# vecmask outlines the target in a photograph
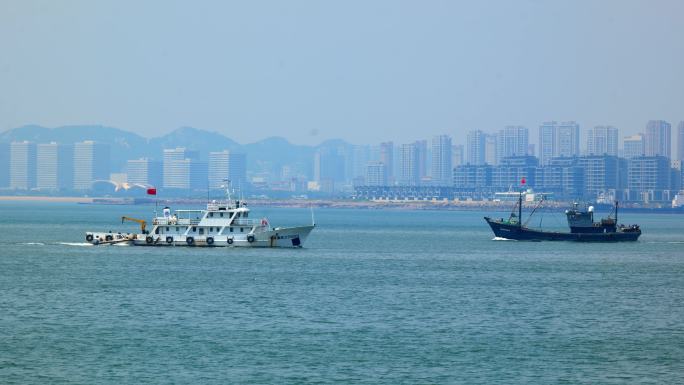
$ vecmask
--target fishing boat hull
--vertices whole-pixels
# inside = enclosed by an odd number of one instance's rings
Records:
[[[197,247],[229,247],[298,248],[302,247],[310,233],[314,229],[314,225],[271,229],[252,233],[221,235],[193,235],[145,234],[90,232],[86,232],[86,241],[94,245],[103,245],[112,244],[136,246],[174,246]]]
[[[588,242],[622,242],[637,241],[642,232],[637,229],[635,230],[629,229],[612,232],[573,233],[569,232],[559,232],[538,230],[532,229],[516,224],[507,223],[503,221],[485,217],[484,219],[489,225],[496,237],[514,240],[525,241],[565,241]]]

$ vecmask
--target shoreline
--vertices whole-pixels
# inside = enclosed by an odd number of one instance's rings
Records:
[[[246,203],[250,206],[256,207],[291,208],[320,208],[374,210],[438,210],[461,211],[495,211],[510,210],[516,203],[511,201],[436,201],[363,201],[324,199],[303,200],[299,199],[247,199]],[[207,199],[190,199],[186,198],[168,199],[136,198],[88,197],[21,196],[0,196],[0,202],[32,202],[110,205],[151,205],[156,203],[168,205],[206,205]],[[624,205],[619,209],[630,212],[669,213],[684,213],[684,207],[679,208],[635,205]],[[546,201],[543,207],[561,210],[568,208],[572,202],[558,201]],[[533,208],[537,202],[524,202],[524,208]],[[598,209],[606,209],[610,205],[596,205]]]

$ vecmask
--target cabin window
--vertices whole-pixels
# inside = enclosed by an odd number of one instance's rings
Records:
[[[230,227],[230,232],[232,233],[234,231],[233,227]]]
[[[180,228],[178,227],[176,227],[176,232],[179,232],[180,230]]]
[[[209,230],[210,233],[214,231],[214,228],[212,227],[210,227]]]
[[[239,211],[237,214],[237,218],[240,218],[241,214]]]
[[[204,234],[204,228],[200,228],[199,230],[199,234],[201,235]]]
[[[244,214],[243,212],[243,217],[246,218],[248,217],[248,213],[246,211]]]
[[[196,229],[196,227],[192,227],[192,231],[195,232],[196,232],[197,227]]]
[[[159,228],[156,228],[155,230],[155,234],[159,234]]]
[[[210,212],[209,215],[209,217],[213,217],[213,214],[215,214]]]
[[[244,228],[241,227],[240,230],[240,232],[244,232]]]
[[[220,217],[223,217],[223,213],[220,213]]]
[[[169,232],[170,230],[169,226],[168,228],[167,226],[165,229],[166,232]]]

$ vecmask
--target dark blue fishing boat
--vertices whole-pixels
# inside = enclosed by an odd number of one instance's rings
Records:
[[[522,191],[516,204],[517,212],[515,208],[508,219],[493,219],[489,217],[484,218],[491,228],[496,237],[515,240],[538,241],[569,241],[592,242],[612,242],[637,241],[642,232],[638,225],[618,225],[618,201],[615,202],[613,213],[607,217],[595,222],[593,206],[581,210],[576,202],[571,209],[565,211],[570,232],[548,231],[528,227],[522,221]],[[540,206],[543,198],[531,214],[532,215]]]

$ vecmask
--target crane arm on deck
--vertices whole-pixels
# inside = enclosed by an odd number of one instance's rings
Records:
[[[138,219],[130,217],[124,216],[123,215],[121,219],[123,224],[126,220],[139,223],[141,228],[141,232],[144,234],[145,233],[146,225],[147,224],[145,220]]]

